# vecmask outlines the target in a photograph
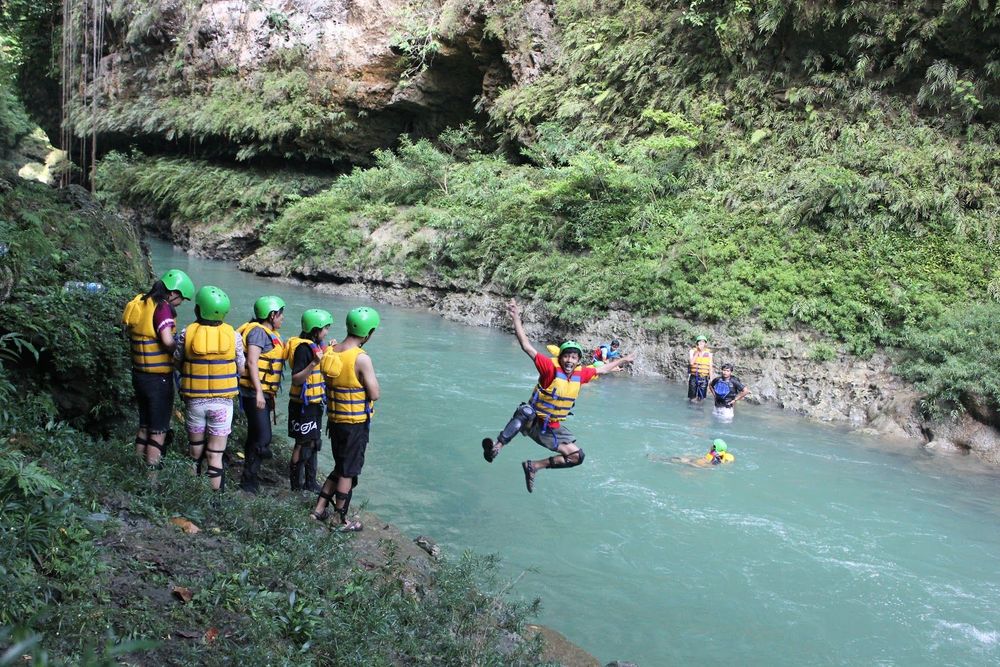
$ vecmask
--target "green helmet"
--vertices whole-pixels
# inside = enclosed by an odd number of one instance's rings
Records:
[[[317,328],[321,329],[331,325],[333,321],[332,315],[328,311],[320,309],[308,309],[303,314],[301,320],[301,330],[306,333],[310,333],[313,329]]]
[[[263,296],[256,300],[254,304],[254,314],[257,319],[262,320],[268,318],[272,312],[280,311],[284,309],[285,303],[280,297],[274,296]]]
[[[380,318],[378,314],[374,309],[366,307],[358,307],[350,311],[346,318],[346,327],[348,334],[361,337],[369,336],[380,324]]]
[[[728,447],[726,442],[722,438],[718,438],[713,441],[713,446],[717,452],[723,453],[727,452]]]
[[[560,357],[564,352],[571,350],[576,350],[581,357],[583,356],[583,349],[581,345],[575,341],[571,340],[568,340],[561,345],[560,344],[559,353]]]
[[[165,272],[160,279],[161,281],[169,291],[176,291],[180,293],[184,299],[189,300],[193,299],[195,295],[195,288],[193,283],[189,276],[184,272],[178,269],[172,269]]]
[[[199,289],[195,299],[195,303],[201,319],[212,321],[219,321],[223,320],[230,310],[230,300],[227,294],[219,288],[214,286],[204,286]]]
[[[703,335],[699,335],[695,340],[696,343],[702,341],[708,341],[707,337]]]

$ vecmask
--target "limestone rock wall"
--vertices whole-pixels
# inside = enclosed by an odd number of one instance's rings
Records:
[[[491,2],[424,0],[206,0],[197,4],[173,0],[122,0],[111,13],[101,73],[91,91],[97,94],[98,111],[95,115],[77,94],[72,119],[77,132],[86,135],[95,125],[105,148],[136,142],[157,150],[185,150],[243,158],[261,155],[365,164],[375,148],[394,146],[400,136],[425,137],[465,122],[486,123],[486,112],[503,88],[531,80],[552,64],[558,51],[552,7],[542,0],[527,1],[515,16],[506,16],[499,31],[487,29]]]

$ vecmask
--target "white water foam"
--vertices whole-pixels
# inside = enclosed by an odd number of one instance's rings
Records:
[[[955,631],[962,637],[966,639],[971,640],[985,647],[993,647],[1000,644],[1000,632],[993,630],[981,630],[973,625],[965,623],[958,623],[939,620],[937,623],[939,629]]]

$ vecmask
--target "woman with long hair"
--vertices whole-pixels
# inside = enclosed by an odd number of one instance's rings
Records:
[[[158,467],[164,453],[172,415],[174,392],[173,370],[173,353],[176,346],[176,308],[185,300],[192,300],[195,292],[194,284],[185,272],[172,268],[155,281],[148,292],[136,295],[125,307],[122,318],[130,339],[132,363],[132,380],[138,411],[139,423],[135,440],[136,454],[150,467]]]

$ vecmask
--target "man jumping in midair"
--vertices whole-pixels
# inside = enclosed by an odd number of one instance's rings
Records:
[[[554,359],[537,351],[530,343],[525,334],[518,305],[511,299],[509,309],[517,339],[523,351],[532,358],[539,373],[539,379],[528,403],[522,403],[496,440],[485,438],[482,443],[484,458],[490,463],[498,456],[503,446],[509,443],[518,433],[522,433],[553,452],[553,456],[535,461],[527,460],[522,463],[528,493],[532,492],[537,471],[546,468],[572,468],[584,462],[585,452],[576,445],[576,438],[561,422],[569,415],[582,386],[598,375],[614,372],[619,366],[634,360],[636,354],[629,354],[597,368],[580,366],[583,355],[582,347],[574,341],[566,341],[560,346],[558,358]]]

